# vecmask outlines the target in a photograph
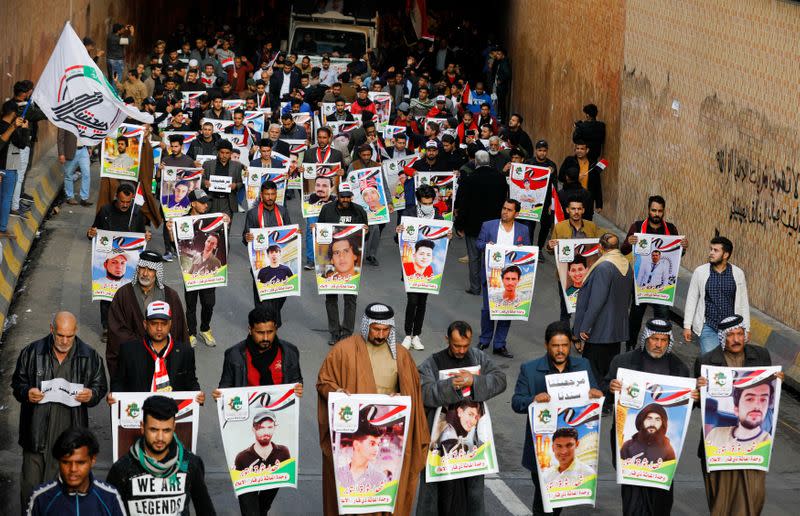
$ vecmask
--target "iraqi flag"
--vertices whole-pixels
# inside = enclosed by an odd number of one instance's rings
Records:
[[[199,227],[200,231],[207,233],[215,230],[220,227],[224,224],[224,216],[221,214],[215,214],[215,216],[207,218],[202,220]],[[207,220],[207,223],[203,223]]]
[[[382,415],[370,418],[369,421],[372,425],[381,426],[385,426],[397,421],[405,418],[408,414],[409,407],[405,405],[398,405],[391,408],[389,411]]]
[[[602,171],[606,169],[608,165],[608,160],[604,158],[598,161],[594,166]]]
[[[735,388],[742,389],[750,387],[764,382],[772,378],[775,371],[771,369],[757,369],[744,373],[738,372],[744,376],[738,377],[734,380],[733,385]]]
[[[420,227],[419,233],[424,239],[431,240],[435,240],[443,238],[447,236],[450,231],[450,226],[429,226],[425,225]]]
[[[281,229],[273,231],[269,234],[269,241],[272,246],[276,244],[281,245],[286,244],[297,238],[299,235],[299,231],[297,227],[289,229]]]
[[[133,205],[131,208],[131,216],[129,221],[129,225],[131,224],[137,207],[141,208],[145,203],[144,190],[140,181],[137,185],[136,193],[135,193]]]
[[[235,57],[232,56],[225,58],[220,62],[223,68],[233,67],[234,65],[234,58]]]
[[[529,252],[523,252],[515,251],[509,254],[510,259],[510,263],[513,265],[520,266],[535,263],[537,259],[537,253]]]
[[[152,115],[140,111],[132,106],[127,106],[119,96],[116,90],[106,79],[97,65],[89,56],[83,44],[68,21],[67,22],[45,68],[37,81],[31,98],[54,125],[75,134],[80,146],[93,146],[101,142],[108,136],[114,134],[119,126],[129,117],[151,125],[154,120]]]
[[[120,237],[115,239],[114,246],[115,248],[127,251],[132,250],[144,249],[146,241],[144,237]]]
[[[590,404],[582,407],[568,408],[560,410],[564,415],[564,422],[571,427],[580,426],[590,421],[599,419],[601,410],[601,405],[598,403],[590,403]]]
[[[363,232],[364,228],[364,225],[349,225],[345,226],[335,226],[340,229],[333,234],[333,239],[341,239],[349,236],[358,232]]]
[[[407,0],[406,5],[406,9],[417,37],[423,39],[430,39],[431,37],[428,33],[428,18],[426,4],[426,0]]]
[[[279,411],[291,406],[295,404],[296,398],[293,387],[284,392],[279,397],[278,395],[274,401],[270,398],[269,402],[265,406],[264,408],[274,411]]]
[[[673,238],[671,239],[667,238],[662,241],[661,244],[656,246],[657,250],[658,250],[664,253],[676,250],[681,248],[682,242],[682,238]],[[660,238],[656,240],[662,240]]]
[[[465,83],[464,91],[462,95],[462,104],[471,105],[473,100],[472,93],[469,83]]]
[[[691,398],[692,389],[684,389],[668,387],[665,390],[661,385],[655,384],[648,387],[648,389],[651,393],[653,401],[658,404],[664,406],[670,406],[685,405]]]
[[[554,225],[566,219],[564,213],[563,207],[562,206],[558,195],[555,186],[551,186],[552,201],[551,206],[551,210],[553,211]]]

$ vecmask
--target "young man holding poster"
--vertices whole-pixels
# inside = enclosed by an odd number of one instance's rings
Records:
[[[302,376],[299,361],[299,352],[293,344],[278,338],[277,332],[279,324],[276,314],[263,307],[256,306],[248,315],[249,334],[246,339],[225,350],[222,374],[219,383],[219,388],[213,391],[212,395],[215,400],[223,395],[219,389],[228,388],[288,384],[295,383],[294,393],[298,398],[302,397],[303,391]],[[275,447],[271,442],[271,433],[267,439],[268,428],[261,429],[262,426],[276,425],[276,415],[268,410],[264,414],[253,416],[253,428],[257,443],[238,455],[236,463],[242,455],[242,461],[251,464],[258,458],[271,465],[275,463],[272,451]],[[277,494],[278,489],[268,489],[260,491],[242,494],[238,496],[242,516],[260,516],[268,513]],[[253,460],[244,460],[251,456]]]

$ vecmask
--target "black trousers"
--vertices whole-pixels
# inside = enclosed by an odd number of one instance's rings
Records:
[[[267,515],[276,496],[279,490],[277,489],[271,489],[243,494],[238,496],[238,500],[242,516],[262,516]]]
[[[111,303],[111,301],[100,301],[100,309],[101,325],[104,330],[108,328],[108,315]]]
[[[630,310],[629,321],[629,339],[626,345],[626,351],[630,351],[636,347],[639,334],[644,316],[648,307],[652,307],[654,317],[669,321],[669,307],[665,305],[645,303],[638,305],[635,304],[635,300],[633,300]]]
[[[586,342],[583,349],[582,356],[589,361],[596,381],[599,382],[606,376],[610,368],[610,364],[614,357],[620,353],[621,343],[592,343]]]
[[[344,314],[340,324],[338,302],[339,294],[326,294],[326,300],[325,300],[329,331],[333,339],[341,339],[353,334],[354,329],[357,301],[357,295],[344,294]]]
[[[282,323],[281,314],[282,307],[286,301],[286,297],[270,299],[260,302],[255,281],[253,281],[252,285],[254,300],[254,306],[257,308],[262,307],[274,314],[276,318],[276,326],[280,327]]]
[[[196,335],[197,329],[196,306],[199,297],[201,308],[201,317],[200,332],[209,331],[215,303],[215,294],[216,288],[207,288],[205,289],[190,291],[184,291],[186,310],[187,327],[189,335]]]
[[[405,314],[405,321],[404,326],[405,334],[409,336],[420,336],[425,315],[428,294],[424,293],[407,293],[407,304]]]
[[[564,297],[564,296],[559,277],[556,280],[556,286],[560,303],[560,321],[570,321],[571,315],[568,311]]]
[[[554,508],[551,513],[547,513],[544,511],[542,499],[542,492],[539,483],[538,475],[535,469],[531,471],[531,475],[534,487],[534,495],[532,507],[532,512],[534,516],[554,515],[557,516],[561,513],[562,509],[560,508]]]
[[[665,490],[654,488],[641,486],[621,485],[621,493],[624,516],[670,516],[673,504],[674,484],[672,484],[669,490]]]

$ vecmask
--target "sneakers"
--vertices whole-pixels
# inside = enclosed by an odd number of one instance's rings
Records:
[[[412,344],[412,336],[406,336],[402,342],[402,346],[407,349],[411,349],[410,348]]]
[[[194,335],[190,335],[189,340],[190,344],[192,348],[195,348],[197,343],[197,337]]]
[[[206,346],[210,347],[214,347],[217,345],[215,337],[214,337],[212,332],[209,328],[209,330],[204,332],[202,330],[200,333],[205,342]]]
[[[411,345],[414,350],[424,350],[424,346],[421,342],[419,336],[413,336],[412,338]]]
[[[173,253],[169,251],[163,255],[163,259],[168,262],[172,262],[173,261],[175,257]]]
[[[304,266],[304,270],[313,270],[314,268],[314,264],[310,262],[306,262],[306,263]]]

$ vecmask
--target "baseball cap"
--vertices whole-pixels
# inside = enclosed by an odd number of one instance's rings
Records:
[[[438,95],[435,100],[437,102],[446,102],[446,97],[443,95]]]
[[[144,105],[156,105],[156,101],[155,100],[152,96],[149,96],[145,98],[142,103]]]
[[[204,190],[200,189],[196,189],[189,193],[189,201],[193,202],[209,203],[209,198]]]
[[[363,91],[369,91],[367,87],[362,85],[356,90],[360,92]]]
[[[542,138],[535,143],[535,147],[536,149],[541,148],[549,148],[548,142]]]
[[[403,113],[407,113],[410,111],[410,107],[408,103],[404,102],[402,102],[398,105],[397,110],[403,112]]]
[[[349,197],[353,196],[352,187],[348,181],[342,181],[339,185],[338,190],[339,196],[342,197],[342,196]]]
[[[149,320],[155,319],[170,320],[172,318],[170,306],[169,304],[163,301],[152,301],[147,307],[146,319]]]
[[[256,412],[253,417],[253,426],[265,420],[270,419],[274,422],[278,421],[274,412],[269,410],[264,409]]]
[[[425,145],[426,148],[434,148],[438,149],[438,143],[434,140],[428,140]]]

